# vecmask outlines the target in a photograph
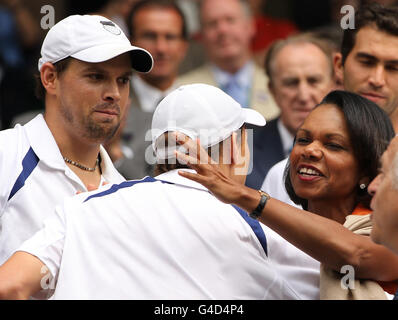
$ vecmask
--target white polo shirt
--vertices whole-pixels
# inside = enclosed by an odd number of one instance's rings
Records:
[[[22,243],[43,227],[43,220],[54,215],[54,209],[56,205],[62,203],[64,197],[75,195],[77,191],[87,191],[86,187],[78,177],[65,163],[53,136],[41,114],[23,126],[17,125],[12,129],[5,130],[0,132],[0,175],[1,179],[0,188],[0,265],[5,262]],[[113,183],[119,183],[125,180],[114,167],[104,148],[101,147],[100,153],[102,160],[101,166],[103,177],[106,181]]]
[[[202,186],[178,175],[177,169],[153,178],[147,177],[141,180],[127,181],[117,185],[110,186],[105,190],[81,194],[66,200],[63,206],[57,206],[58,219],[48,220],[45,228],[18,249],[36,255],[58,280],[53,299],[296,299],[300,298],[280,276],[267,256],[267,238],[258,222],[252,219],[245,213],[219,201]]]

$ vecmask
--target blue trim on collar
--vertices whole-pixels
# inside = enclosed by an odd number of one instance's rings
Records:
[[[102,192],[97,193],[90,196],[83,202],[85,202],[93,198],[96,198],[105,196],[116,192],[121,189],[133,186],[134,185],[139,183],[152,182],[160,181],[148,176],[143,179],[139,180],[137,180],[125,181],[119,184],[114,184],[108,189]]]

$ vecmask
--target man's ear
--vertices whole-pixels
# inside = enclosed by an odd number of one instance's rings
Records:
[[[52,95],[56,95],[57,77],[57,73],[55,68],[53,64],[49,62],[47,62],[41,67],[40,74],[41,81],[48,94]]]
[[[334,68],[336,80],[337,83],[343,84],[344,78],[344,67],[342,61],[342,54],[338,52],[336,52],[335,54],[334,52],[333,58]]]

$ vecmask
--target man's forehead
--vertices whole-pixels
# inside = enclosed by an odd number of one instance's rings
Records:
[[[292,63],[296,64],[300,64],[303,62],[307,62],[316,60],[325,61],[327,62],[328,58],[325,54],[320,48],[313,44],[308,42],[303,42],[299,43],[294,43],[288,44],[283,47],[275,54],[274,59],[280,61],[280,64],[283,64],[283,60],[287,59]],[[298,54],[291,54],[296,53]]]
[[[200,9],[200,16],[202,20],[209,21],[220,18],[222,16],[230,16],[232,15],[238,17],[245,17],[245,8],[243,4],[238,0],[206,0],[202,2]],[[220,11],[218,8],[222,8],[224,10]],[[216,5],[218,9],[214,9]]]
[[[379,59],[390,60],[397,59],[396,53],[398,49],[398,36],[390,34],[381,30],[374,26],[366,26],[361,28],[356,35],[353,51],[360,51],[364,53],[377,56]]]

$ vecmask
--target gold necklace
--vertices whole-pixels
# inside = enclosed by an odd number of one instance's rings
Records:
[[[92,172],[96,170],[96,168],[99,164],[99,158],[96,159],[96,163],[94,168],[87,167],[79,163],[69,159],[65,157],[63,157],[64,161],[81,169],[87,171]]]

